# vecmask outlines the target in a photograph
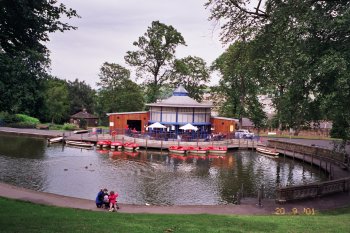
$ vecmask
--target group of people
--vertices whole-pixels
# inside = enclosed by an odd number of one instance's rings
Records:
[[[100,189],[100,190],[97,195],[96,200],[96,205],[98,208],[102,208],[109,209],[109,211],[113,212],[120,208],[119,207],[117,203],[117,201],[118,193],[111,191],[108,194],[108,191],[105,187],[104,189]]]

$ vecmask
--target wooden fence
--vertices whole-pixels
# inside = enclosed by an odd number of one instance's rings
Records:
[[[330,194],[340,192],[350,192],[350,177],[346,177],[338,179],[329,181],[310,184],[294,186],[280,187],[276,189],[276,202],[283,203],[287,201],[304,199],[307,198],[321,197]],[[294,143],[282,141],[272,140],[268,140],[268,146],[278,149],[281,151],[287,151],[302,154],[325,161],[330,162],[340,167],[340,169],[349,169],[349,162],[348,155],[327,149],[313,146],[302,145]]]
[[[287,201],[304,199],[309,198],[321,197],[330,194],[340,192],[350,192],[350,177],[346,177],[348,178],[344,178],[336,180],[304,185],[284,187],[280,188],[277,188],[276,193],[276,203],[283,203]]]
[[[349,163],[349,159],[347,154],[341,153],[327,149],[314,146],[303,145],[295,143],[275,140],[268,140],[268,146],[274,148],[278,149],[283,151],[283,150],[301,154],[312,156],[313,158],[317,158],[326,161],[332,162],[336,164],[341,167],[347,167],[350,165]]]

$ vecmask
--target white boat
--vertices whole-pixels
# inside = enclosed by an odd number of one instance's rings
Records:
[[[93,147],[94,145],[94,144],[90,142],[78,141],[67,140],[65,141],[67,145],[70,145],[82,147]]]
[[[216,154],[226,154],[227,152],[227,147],[223,146],[222,147],[220,146],[210,146],[207,148],[209,153]]]
[[[124,143],[123,146],[125,150],[132,151],[137,150],[139,149],[139,145],[135,143]]]
[[[187,147],[177,146],[170,146],[168,149],[170,153],[172,153],[185,154],[187,149]]]
[[[195,154],[204,155],[206,154],[208,150],[207,148],[199,147],[193,147],[191,146],[187,148],[187,152],[190,153]]]
[[[62,135],[61,137],[57,137],[48,139],[49,144],[50,143],[54,143],[61,142],[63,139]]]
[[[75,134],[89,133],[88,132],[88,130],[76,130],[72,132]]]
[[[279,152],[277,152],[274,150],[269,149],[260,147],[258,147],[257,146],[256,151],[265,155],[272,158],[278,158]]]

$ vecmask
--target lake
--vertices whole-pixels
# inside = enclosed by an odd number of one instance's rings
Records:
[[[184,156],[168,154],[166,150],[160,151],[149,150],[136,153],[129,153],[120,151],[98,150],[90,150],[65,146],[61,144],[48,145],[44,139],[4,135],[0,135],[0,181],[14,185],[34,190],[94,200],[99,189],[104,187],[119,193],[118,201],[122,203],[133,204],[176,205],[213,205],[234,203],[237,192],[243,187],[244,196],[256,197],[259,188],[263,185],[265,198],[275,198],[275,190],[278,185],[292,185],[323,181],[328,178],[318,167],[283,157],[272,159],[248,150],[234,150],[224,156],[212,155],[203,157],[197,156]]]

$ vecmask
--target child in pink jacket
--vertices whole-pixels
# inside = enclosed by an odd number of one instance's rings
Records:
[[[116,193],[113,191],[111,191],[109,197],[109,201],[110,207],[109,211],[115,211],[116,209],[116,204],[117,200],[116,200],[118,196],[118,193]]]

